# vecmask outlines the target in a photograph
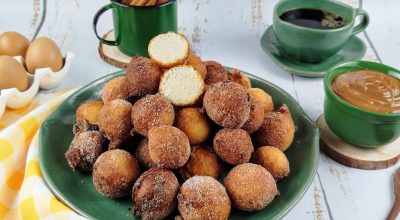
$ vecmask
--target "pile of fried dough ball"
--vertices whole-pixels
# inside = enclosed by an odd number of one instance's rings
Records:
[[[275,182],[289,175],[289,163],[284,153],[292,143],[295,131],[295,126],[287,105],[281,105],[275,112],[272,97],[259,88],[252,88],[249,78],[238,70],[229,71],[215,61],[203,61],[190,50],[190,45],[184,36],[176,33],[169,32],[154,37],[149,45],[150,58],[136,56],[131,59],[125,75],[113,79],[106,83],[101,95],[101,100],[89,100],[79,106],[76,111],[76,123],[73,130],[75,135],[70,147],[65,155],[70,166],[75,170],[92,172],[94,185],[98,192],[110,198],[118,198],[131,195],[133,202],[132,215],[140,214],[142,219],[163,219],[177,213],[176,219],[228,219],[232,207],[243,211],[252,212],[264,209],[279,193]],[[225,179],[220,178],[223,172],[227,173]]]

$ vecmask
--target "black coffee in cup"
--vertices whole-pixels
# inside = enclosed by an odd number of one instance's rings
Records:
[[[342,17],[331,12],[323,11],[319,9],[305,8],[298,8],[300,9],[295,9],[284,12],[279,18],[283,20],[293,24],[309,28],[318,29],[334,29],[342,27],[348,23]]]

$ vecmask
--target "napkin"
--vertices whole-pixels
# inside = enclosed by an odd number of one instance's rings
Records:
[[[33,102],[23,109],[13,110],[8,109],[0,120],[0,219],[27,219],[31,220],[38,219],[82,219],[82,217],[71,210],[56,198],[51,192],[44,181],[40,168],[38,155],[39,149],[38,140],[39,128],[48,115],[54,111],[60,103],[77,90],[76,89],[57,93],[38,95]]]

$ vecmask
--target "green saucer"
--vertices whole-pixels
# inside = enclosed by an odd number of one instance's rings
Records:
[[[298,61],[290,57],[284,56],[280,50],[272,25],[267,28],[260,41],[261,46],[265,52],[269,55],[276,64],[285,70],[293,74],[308,77],[320,77],[324,75],[329,69],[341,63],[352,61],[360,59],[364,56],[366,51],[366,47],[363,41],[359,38],[355,36],[351,37],[346,44],[343,49],[338,52],[338,53],[319,63],[306,63]]]

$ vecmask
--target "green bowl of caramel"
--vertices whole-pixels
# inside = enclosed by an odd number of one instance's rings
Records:
[[[325,119],[329,127],[334,133],[345,141],[353,145],[366,148],[375,148],[389,143],[397,139],[400,135],[400,71],[394,68],[378,63],[366,61],[354,61],[341,64],[330,69],[326,74],[324,80],[325,99],[324,104],[324,109]]]

